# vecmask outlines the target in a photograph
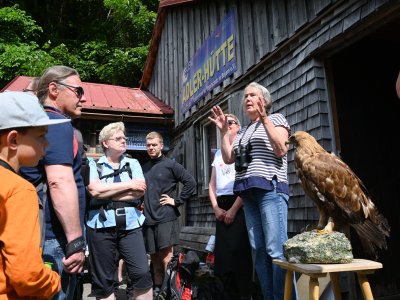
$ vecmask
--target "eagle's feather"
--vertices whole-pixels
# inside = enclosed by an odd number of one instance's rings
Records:
[[[325,151],[312,136],[303,131],[297,131],[289,137],[288,143],[295,145],[295,153],[294,160],[298,176],[305,192],[315,203],[320,214],[319,219],[318,228],[323,229],[327,232],[334,230],[339,230],[343,225],[347,224],[354,228],[366,252],[373,258],[377,258],[377,249],[387,249],[387,244],[386,240],[390,234],[390,228],[386,219],[382,214],[380,214],[369,196],[366,188],[362,182],[346,163],[336,156]]]

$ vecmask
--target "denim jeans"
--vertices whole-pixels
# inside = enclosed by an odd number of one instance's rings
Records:
[[[45,240],[42,257],[44,262],[52,262],[52,270],[57,271],[61,278],[61,288],[60,292],[55,295],[52,299],[55,300],[74,300],[74,292],[76,284],[76,276],[68,273],[64,271],[62,259],[65,257],[64,253],[63,248],[65,248],[66,242],[62,242],[62,246],[57,239],[49,239]]]
[[[287,230],[288,195],[281,193],[277,193],[276,189],[269,191],[253,188],[246,191],[241,195],[244,201],[245,218],[251,246],[255,254],[255,267],[263,294],[265,300],[273,299],[276,300],[284,298],[285,275],[286,271],[271,262],[274,259],[285,259],[283,252],[283,244],[288,239]],[[297,292],[295,284],[294,286],[293,299],[297,299]],[[274,179],[272,182],[275,188],[277,183]]]

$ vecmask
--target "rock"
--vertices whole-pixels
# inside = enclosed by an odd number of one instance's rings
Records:
[[[287,240],[283,246],[284,248],[284,255],[289,262],[300,263],[316,263],[320,264],[337,263],[350,263],[353,259],[352,248],[350,242],[344,234],[339,232],[334,232],[327,234],[318,234],[316,230],[312,231],[306,232],[297,235],[292,238]]]

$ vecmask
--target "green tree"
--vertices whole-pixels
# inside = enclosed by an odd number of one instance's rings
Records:
[[[17,75],[38,76],[46,67],[56,64],[63,64],[76,68],[80,73],[83,80],[87,81],[136,87],[141,77],[143,67],[147,55],[159,0],[52,0],[46,1],[38,0],[22,1],[0,0],[0,66],[0,83],[2,87]]]

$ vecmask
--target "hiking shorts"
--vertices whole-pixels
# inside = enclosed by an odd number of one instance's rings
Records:
[[[145,240],[146,250],[148,254],[153,254],[164,248],[178,244],[178,219],[171,221],[154,225],[144,225],[143,230]]]

